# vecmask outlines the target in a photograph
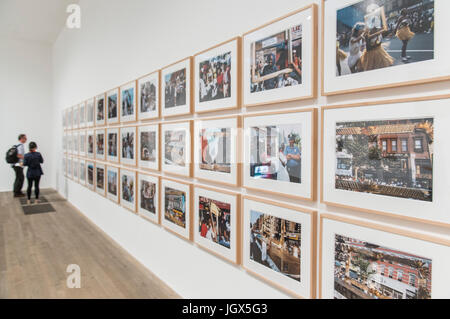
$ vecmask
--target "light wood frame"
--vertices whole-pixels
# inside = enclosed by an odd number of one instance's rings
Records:
[[[106,92],[95,96],[94,101],[94,126],[97,127],[103,127],[107,125],[107,96]],[[103,109],[104,114],[104,118],[103,123],[97,123],[98,104],[98,100],[101,96],[102,97],[104,102]]]
[[[156,225],[161,225],[161,208],[159,207],[161,204],[161,178],[159,175],[151,174],[146,172],[138,171],[137,174],[137,182],[139,181],[139,175],[142,175],[152,177],[157,179],[157,183],[158,191],[157,198],[155,199],[158,203],[158,210],[155,212],[157,221],[155,221],[148,217],[142,213],[139,212],[139,203],[138,199],[140,198],[140,193],[139,196],[136,198],[137,202],[137,214],[144,219]],[[137,183],[137,193],[139,192],[139,186]]]
[[[209,48],[204,50],[197,53],[193,56],[192,76],[193,82],[192,81],[193,91],[192,89],[193,97],[193,103],[194,112],[198,114],[227,110],[240,109],[242,106],[242,93],[241,89],[242,85],[242,52],[242,37],[237,36],[228,40],[215,45]],[[223,45],[227,44],[236,41],[237,48],[236,53],[237,66],[235,83],[236,89],[236,105],[225,107],[216,108],[209,110],[197,110],[197,101],[195,101],[195,93],[198,89],[198,81],[194,77],[196,72],[195,67],[195,61],[196,57],[211,50],[218,48]]]
[[[107,144],[106,129],[102,128],[103,129],[95,129],[94,132],[94,158],[97,159],[95,160],[106,161],[107,155],[106,156],[107,150]],[[101,156],[97,154],[97,135],[103,133],[104,138],[103,141],[103,153],[104,153],[102,157],[98,157]]]
[[[96,192],[96,161],[92,159],[88,159],[90,160],[86,160],[86,166],[85,164],[86,174],[86,184],[85,184],[88,189],[94,192]],[[88,181],[88,169],[89,163],[92,163],[93,165],[93,183],[92,188]]]
[[[325,42],[324,38],[325,34],[325,23],[324,19],[325,13],[325,6],[326,0],[321,0],[321,36],[321,96],[330,96],[353,93],[369,91],[378,90],[390,88],[395,88],[408,86],[431,83],[450,80],[450,76],[443,76],[420,80],[409,81],[389,84],[379,85],[361,88],[333,91],[325,92],[324,85],[325,76],[324,67],[325,56],[324,47]]]
[[[103,163],[96,163],[95,170],[95,192],[103,197],[106,197],[107,185],[107,163],[101,162]],[[97,187],[98,183],[97,182],[97,173],[98,165],[102,165],[104,169],[104,191],[102,192],[101,193]]]
[[[137,143],[137,128],[134,124],[129,126],[123,126],[119,128],[119,133],[118,137],[119,141],[119,148],[118,152],[119,162],[122,165],[132,169],[136,169],[137,167],[137,150],[138,152]],[[126,128],[134,128],[134,163],[132,164],[128,164],[123,162],[122,157],[122,130]]]
[[[418,233],[390,226],[383,225],[367,221],[357,220],[357,219],[330,214],[320,214],[319,239],[319,259],[318,263],[319,267],[319,277],[318,281],[319,287],[318,298],[322,300],[322,284],[323,276],[322,272],[323,250],[323,220],[328,219],[349,224],[372,229],[384,232],[386,232],[402,236],[429,242],[441,245],[450,246],[450,240],[445,239],[423,234]]]
[[[121,144],[120,146],[121,141],[120,130],[121,126],[110,126],[106,128],[105,143],[106,145],[105,150],[106,160],[107,162],[112,164],[112,166],[118,165],[120,164],[121,150]],[[117,161],[109,160],[108,157],[109,150],[108,135],[110,131],[111,130],[117,130]]]
[[[307,10],[312,9],[312,23],[313,35],[311,52],[312,56],[312,62],[313,64],[311,70],[312,74],[312,78],[311,89],[312,94],[308,96],[304,96],[296,98],[282,99],[273,101],[250,104],[245,104],[243,98],[244,98],[243,93],[245,89],[243,77],[246,76],[242,69],[241,91],[242,99],[242,103],[244,107],[249,107],[266,105],[271,104],[282,103],[312,99],[317,98],[318,94],[317,80],[318,76],[318,8],[317,4],[310,4],[280,17],[270,21],[258,27],[252,29],[246,32],[242,35],[241,56],[243,58],[244,45],[243,47],[244,37],[249,34],[252,33],[291,16]],[[243,70],[243,63],[242,68]]]
[[[282,207],[291,210],[310,215],[311,221],[311,239],[310,237],[311,245],[311,254],[310,267],[311,271],[309,277],[305,276],[306,278],[310,278],[310,299],[316,299],[317,273],[317,215],[318,215],[317,211],[281,202],[277,202],[259,197],[257,197],[250,195],[243,195],[241,199],[241,228],[244,226],[244,203],[245,199],[263,203],[277,207]],[[306,297],[301,296],[287,288],[286,288],[271,280],[269,280],[244,266],[242,262],[242,268],[246,270],[250,274],[274,286],[278,289],[297,298],[304,299]],[[243,253],[243,246],[245,243],[243,241],[243,229],[241,229],[241,251]],[[243,263],[243,256],[241,253],[241,260]]]
[[[156,122],[154,123],[150,122],[146,122],[144,121],[136,126],[137,132],[137,146],[136,144],[137,150],[137,165],[140,170],[147,171],[151,174],[147,174],[152,176],[152,173],[159,172],[161,172],[161,140],[161,123]],[[147,126],[157,126],[158,137],[159,137],[156,142],[156,147],[158,151],[158,165],[157,169],[153,169],[140,166],[139,157],[140,159],[140,140],[141,138],[139,133],[139,129],[140,127],[144,127]]]
[[[193,113],[194,96],[193,95],[193,58],[194,57],[190,56],[182,59],[168,65],[167,65],[160,69],[160,99],[161,103],[160,112],[160,118],[167,118],[176,117],[184,115],[189,115]],[[189,87],[186,87],[186,91],[189,91],[190,97],[186,102],[190,104],[187,112],[180,113],[168,115],[164,115],[165,97],[165,92],[163,92],[163,86],[164,82],[163,75],[164,70],[177,64],[185,61],[189,61]]]
[[[96,116],[95,107],[95,103],[96,101],[94,96],[93,98],[87,99],[88,100],[84,101],[86,110],[86,123],[85,128],[88,129],[95,128],[95,114]],[[93,115],[93,119],[92,123],[88,122],[88,113],[89,115],[88,108],[88,103],[92,101],[93,108],[93,112],[92,117]],[[106,115],[105,116],[106,118]]]
[[[106,164],[105,165],[105,176],[106,180],[105,187],[105,197],[109,200],[116,204],[120,205],[122,208],[121,204],[120,189],[120,170],[121,170],[120,166],[108,163]],[[111,167],[115,167],[113,168],[117,169],[117,201],[112,199],[109,197],[108,196],[108,169]]]
[[[136,80],[136,108],[137,120],[140,121],[146,121],[158,119],[161,117],[161,103],[162,99],[161,88],[161,69],[158,69],[158,70],[151,72],[140,77]],[[140,93],[139,82],[140,80],[156,73],[157,73],[158,75],[158,89],[156,93],[158,97],[158,103],[156,106],[158,115],[155,117],[144,118],[140,118],[140,112],[138,108],[140,105],[139,99],[140,97]]]
[[[119,188],[118,192],[119,196],[119,205],[125,209],[135,214],[137,214],[137,189],[138,191],[137,182],[137,172],[135,169],[125,168],[121,168],[118,170],[119,174]],[[123,171],[128,171],[133,173],[134,177],[134,187],[135,191],[134,198],[134,208],[132,209],[123,205],[122,194],[122,177]]]
[[[120,98],[121,100],[120,93],[120,87],[116,87],[109,90],[104,94],[106,94],[105,105],[105,117],[106,125],[108,126],[121,124],[121,120],[120,116],[121,114],[120,107],[121,109],[121,105]],[[109,93],[113,93],[111,92],[115,91],[117,95],[117,120],[112,121],[110,122],[108,117],[109,111],[109,100],[108,102]],[[95,104],[94,102],[94,106],[95,108]],[[95,117],[95,113],[94,111],[94,115]]]
[[[179,121],[166,122],[162,122],[160,125],[160,171],[170,175],[181,177],[192,177],[193,175],[193,146],[193,134],[194,124],[193,120],[177,120]],[[163,161],[165,160],[165,156],[164,145],[162,144],[163,138],[163,126],[166,125],[176,124],[178,123],[189,123],[189,131],[190,137],[186,139],[186,143],[190,148],[190,155],[188,159],[190,162],[185,164],[189,164],[189,169],[188,167],[189,174],[187,175],[182,174],[169,171],[163,169]]]
[[[138,95],[137,88],[137,80],[133,80],[123,84],[119,86],[118,102],[118,106],[119,122],[121,124],[127,125],[138,121],[137,102],[137,93]],[[122,113],[122,92],[124,87],[125,87],[129,85],[134,85],[134,115],[131,119],[126,121],[123,119],[124,117]]]
[[[311,197],[305,197],[265,190],[266,189],[260,188],[250,187],[243,185],[242,186],[247,189],[254,191],[262,192],[272,194],[289,198],[298,199],[308,201],[315,201],[317,198],[317,165],[316,165],[318,145],[317,137],[318,125],[317,121],[318,113],[317,108],[303,108],[299,109],[289,110],[282,111],[254,113],[243,114],[243,119],[250,117],[268,116],[275,115],[287,114],[292,113],[299,113],[312,112],[311,135],[311,150],[312,150],[310,158],[311,162],[311,180],[310,184],[311,192]],[[241,141],[241,151],[245,146],[245,141],[244,143],[245,134],[242,134]],[[244,183],[243,177],[244,171],[241,167],[241,174],[242,182]],[[241,163],[244,159],[242,153],[242,158]]]
[[[423,97],[419,97],[396,99],[358,103],[326,106],[321,107],[321,138],[320,155],[321,159],[320,166],[320,174],[321,178],[320,185],[320,202],[325,205],[348,209],[384,216],[392,217],[415,222],[428,224],[443,227],[450,228],[450,224],[424,219],[400,215],[400,214],[385,212],[372,209],[361,208],[356,206],[342,204],[326,201],[324,199],[324,156],[324,111],[332,109],[349,108],[371,106],[390,104],[406,103],[411,102],[418,102],[445,99],[450,99],[450,94],[446,94],[444,95],[431,96]]]

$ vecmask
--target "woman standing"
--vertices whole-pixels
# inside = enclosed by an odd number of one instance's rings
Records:
[[[348,64],[351,72],[354,73],[361,71],[361,52],[363,47],[364,31],[366,26],[363,22],[359,22],[355,24],[352,30],[352,33],[349,45],[350,53],[348,60]]]
[[[31,195],[33,184],[34,182],[35,193],[36,199],[35,203],[39,203],[39,191],[40,193],[39,185],[41,177],[43,173],[41,166],[43,162],[43,158],[41,153],[37,152],[37,144],[34,142],[30,142],[29,147],[29,153],[25,154],[24,159],[24,163],[23,165],[28,167],[27,174],[28,187],[27,190],[27,204],[29,205],[31,202]]]
[[[361,57],[361,64],[364,71],[368,71],[388,67],[394,65],[394,60],[390,54],[385,50],[382,44],[382,34],[385,30],[383,29],[379,30],[375,27],[370,30],[366,27],[366,30],[364,34],[365,44],[366,42],[366,48]]]
[[[407,55],[407,50],[408,42],[416,35],[410,29],[409,24],[410,26],[410,21],[408,17],[408,12],[406,8],[403,8],[400,13],[400,17],[397,21],[396,29],[395,33],[397,37],[401,40],[403,44],[402,47],[402,62],[406,62],[411,59],[411,57]]]

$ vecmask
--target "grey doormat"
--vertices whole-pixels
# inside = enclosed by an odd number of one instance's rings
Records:
[[[20,199],[20,203],[23,207],[23,205],[27,205],[27,199],[26,197],[22,197],[18,199]],[[40,196],[39,201],[40,199],[40,203],[47,203],[49,202],[47,198],[44,196]],[[34,204],[35,200],[36,199],[31,199],[31,204]]]
[[[55,212],[55,210],[52,205],[48,203],[43,203],[45,204],[28,205],[22,206],[22,208],[24,212],[25,215],[39,214],[44,213]]]

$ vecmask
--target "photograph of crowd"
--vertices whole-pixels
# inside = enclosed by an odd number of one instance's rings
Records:
[[[173,72],[169,74],[165,75],[165,104],[165,108],[169,108],[186,105],[186,68]]]
[[[145,210],[153,214],[156,214],[156,184],[145,180],[141,179],[140,196],[140,207]]]
[[[230,224],[231,220],[230,211],[231,207],[230,204],[200,196],[199,199],[199,230],[200,236],[227,248],[230,248],[230,240],[231,228]]]
[[[140,150],[141,156],[140,160],[142,161],[155,162],[156,160],[156,148],[157,144],[156,137],[156,132],[154,131],[143,131],[141,132],[140,133]]]
[[[134,95],[135,93],[133,88],[134,87],[123,90],[121,93],[122,107],[122,111],[121,116],[133,116],[135,113],[135,102],[134,104],[135,99]]]
[[[135,197],[134,190],[135,180],[134,176],[125,174],[123,174],[121,183],[122,187],[122,199],[130,203],[134,203],[134,195]]]
[[[122,158],[133,160],[135,158],[134,155],[134,143],[135,133],[133,132],[123,132],[122,135]]]
[[[186,135],[186,130],[169,130],[165,132],[165,152],[164,154],[165,164],[170,165],[182,166],[183,167],[186,165],[185,160]]]
[[[300,252],[301,246],[301,224],[266,214],[257,211],[251,210],[250,215],[250,259],[290,278],[301,283],[301,256]]]
[[[165,187],[164,199],[165,205],[164,207],[165,211],[164,215],[165,219],[183,228],[187,227],[186,226],[186,193],[182,191],[168,187]]]
[[[200,137],[199,135],[201,145],[200,154],[201,161],[199,164],[200,169],[225,173],[231,173],[231,128],[205,128],[200,130]]]
[[[87,181],[89,185],[94,185],[94,165],[92,163],[88,163],[87,168],[87,177],[88,177]]]
[[[118,115],[117,112],[117,94],[113,94],[108,96],[108,119],[116,119]]]
[[[250,176],[254,178],[269,179],[286,182],[297,183],[301,183],[301,158],[302,154],[301,141],[301,124],[285,124],[279,125],[255,127],[251,127],[250,132]]]
[[[432,202],[433,174],[433,141],[434,133],[433,118],[425,118],[421,119],[408,119],[336,123],[336,163],[335,188],[337,189],[425,201]]]
[[[298,85],[302,83],[302,25],[300,24],[278,33],[252,43],[251,46],[251,82],[250,89],[251,93],[281,88]]]
[[[156,110],[157,88],[157,81],[156,79],[152,81],[151,80],[144,82],[140,84],[140,112],[143,113],[151,112]]]
[[[96,167],[96,173],[97,171],[96,178],[97,176],[96,183],[97,189],[105,190],[104,189],[104,177],[105,179],[104,173],[105,175],[104,168],[102,167]]]
[[[434,59],[434,0],[363,0],[337,11],[336,72],[337,76],[380,69],[388,67],[413,63]]]
[[[104,133],[97,133],[96,138],[97,149],[96,151],[97,155],[104,155],[104,148],[105,144],[104,137]]]
[[[335,234],[334,293],[334,299],[431,299],[431,286],[432,260],[401,251],[381,246],[356,239]]]
[[[113,157],[117,157],[118,155],[117,149],[118,147],[118,133],[112,132],[108,132],[108,156]]]
[[[231,51],[224,54],[216,56],[199,64],[199,96],[200,102],[204,102],[231,97]]]
[[[97,101],[97,115],[96,120],[100,122],[103,122],[104,120],[104,98],[98,98]]]
[[[111,194],[115,196],[117,196],[117,190],[118,174],[116,171],[108,170],[108,174],[107,178],[108,188],[107,190],[109,194]]]

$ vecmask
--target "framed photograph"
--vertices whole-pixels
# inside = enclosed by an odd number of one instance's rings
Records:
[[[106,125],[106,119],[105,115],[106,105],[105,101],[106,99],[106,94],[102,94],[95,97],[95,125],[98,126],[102,126]]]
[[[322,128],[326,128],[322,134],[322,170],[321,199],[324,204],[386,215],[394,215],[400,218],[450,227],[450,218],[447,208],[450,204],[448,193],[450,186],[450,171],[445,168],[450,160],[450,145],[447,138],[450,134],[449,122],[450,118],[450,111],[447,106],[450,101],[450,95],[445,98],[439,97],[432,97],[373,102],[360,105],[329,106],[322,109]]]
[[[67,154],[69,154],[69,156],[72,152],[72,132],[70,131],[68,131],[66,137],[66,144]]]
[[[72,133],[73,145],[73,155],[79,156],[79,131],[75,131]]]
[[[82,157],[86,157],[86,130],[80,130],[79,133],[79,155]]]
[[[85,128],[86,126],[86,103],[84,102],[79,105],[79,127],[81,128]]]
[[[163,178],[161,180],[161,212],[162,210],[161,222],[162,226],[177,235],[188,240],[192,240],[191,225],[191,205],[192,185],[189,183]]]
[[[117,88],[112,90],[111,90],[106,94],[107,112],[107,116],[106,120],[107,124],[118,124],[119,122],[119,112],[118,108],[119,98],[119,89]]]
[[[78,105],[74,106],[73,107],[73,129],[78,129],[79,127],[79,109]]]
[[[316,274],[315,252],[316,248],[316,212],[278,202],[274,202],[244,195],[243,202],[243,267],[249,272],[270,283],[280,289],[294,296],[301,298],[315,298]]]
[[[120,148],[121,152],[120,157],[120,163],[125,165],[136,166],[137,162],[136,145],[137,141],[136,140],[136,127],[121,127],[120,130]]]
[[[105,173],[106,166],[103,164],[97,162],[96,165],[95,171],[96,183],[95,182],[96,188],[96,192],[103,196],[106,196],[106,185],[105,187],[106,175],[105,177],[106,171]]]
[[[159,177],[157,176],[140,173],[138,173],[138,213],[148,219],[157,224],[159,223]]]
[[[238,147],[239,139],[239,131],[242,126],[242,118],[234,116],[213,119],[199,120],[195,121],[194,130],[194,176],[197,178],[230,185],[233,186],[238,186],[239,182],[239,168],[240,168],[238,151],[241,147]]]
[[[208,187],[195,186],[193,201],[194,211],[193,222],[193,241],[206,250],[235,264],[240,264],[241,243],[240,239],[240,195],[235,193]]]
[[[119,163],[119,156],[118,152],[119,150],[119,128],[108,128],[106,132],[107,136],[106,144],[107,146],[107,161],[115,163]]]
[[[160,115],[160,71],[156,71],[137,80],[137,88],[138,92],[137,97],[138,112],[137,112],[139,120],[144,120],[158,118]]]
[[[73,159],[72,157],[68,157],[67,166],[67,176],[69,179],[73,179]]]
[[[194,56],[193,76],[194,80],[194,100],[195,112],[199,113],[240,107],[240,89],[241,37],[234,38],[199,53]]]
[[[138,143],[139,147],[138,164],[140,168],[146,169],[159,170],[159,134],[159,125],[147,125],[138,127]]]
[[[87,179],[86,181],[86,185],[90,190],[95,191],[95,162],[91,161],[87,161],[86,164],[87,173],[86,174]]]
[[[95,148],[95,139],[94,130],[89,130],[86,132],[87,140],[87,157],[90,158],[94,158],[96,149]]]
[[[243,172],[243,185],[247,188],[305,200],[315,200],[315,175],[316,169],[315,165],[316,151],[316,123],[317,113],[316,109],[302,109],[293,111],[264,113],[244,116],[244,149]]]
[[[136,81],[133,81],[120,87],[120,120],[122,123],[127,122],[134,122],[137,120],[136,103]]]
[[[319,286],[319,298],[332,299],[448,299],[450,295],[448,288],[450,279],[446,274],[450,260],[450,242],[447,240],[392,227],[337,215],[322,214],[320,226],[321,242],[319,271],[320,275]]]
[[[120,187],[121,193],[120,202],[123,207],[135,213],[136,211],[136,171],[133,171],[125,169],[120,169]]]
[[[86,182],[86,161],[82,159],[80,159],[79,162],[79,183],[84,186],[85,186]]]
[[[69,109],[68,107],[68,112],[67,123],[68,121],[67,129],[73,129],[73,108],[71,107]]]
[[[67,109],[64,109],[62,112],[62,125],[64,130],[68,129],[67,128]]]
[[[119,203],[119,168],[115,166],[107,165],[107,180],[106,197],[114,202]]]
[[[86,127],[94,127],[95,117],[94,98],[93,98],[86,101]]]
[[[77,182],[78,184],[79,180],[79,162],[78,158],[73,158],[72,164],[73,168],[73,181]]]
[[[322,28],[324,32],[322,40],[322,95],[331,95],[396,87],[438,81],[450,79],[450,68],[447,62],[447,57],[450,53],[450,48],[445,45],[450,24],[450,20],[445,17],[450,9],[450,2],[443,0],[430,0],[426,1],[404,0],[324,0],[322,4]]]
[[[162,124],[161,127],[162,142],[161,161],[162,171],[173,174],[191,177],[191,134],[192,124],[190,120],[186,122],[175,122],[168,124]]]
[[[105,136],[106,130],[104,129],[99,129],[95,130],[96,153],[95,156],[97,160],[106,160],[106,150],[105,152],[106,146],[106,140]]]
[[[64,154],[67,153],[67,141],[68,137],[67,135],[67,131],[64,131],[63,137],[62,140],[62,149]]]
[[[312,4],[243,34],[243,102],[245,106],[251,106],[304,99],[315,98],[317,94],[316,82],[317,64],[317,4]]]
[[[161,71],[162,108],[161,113],[163,117],[190,114],[192,110],[191,109],[191,64],[192,58],[190,57],[165,67]]]

